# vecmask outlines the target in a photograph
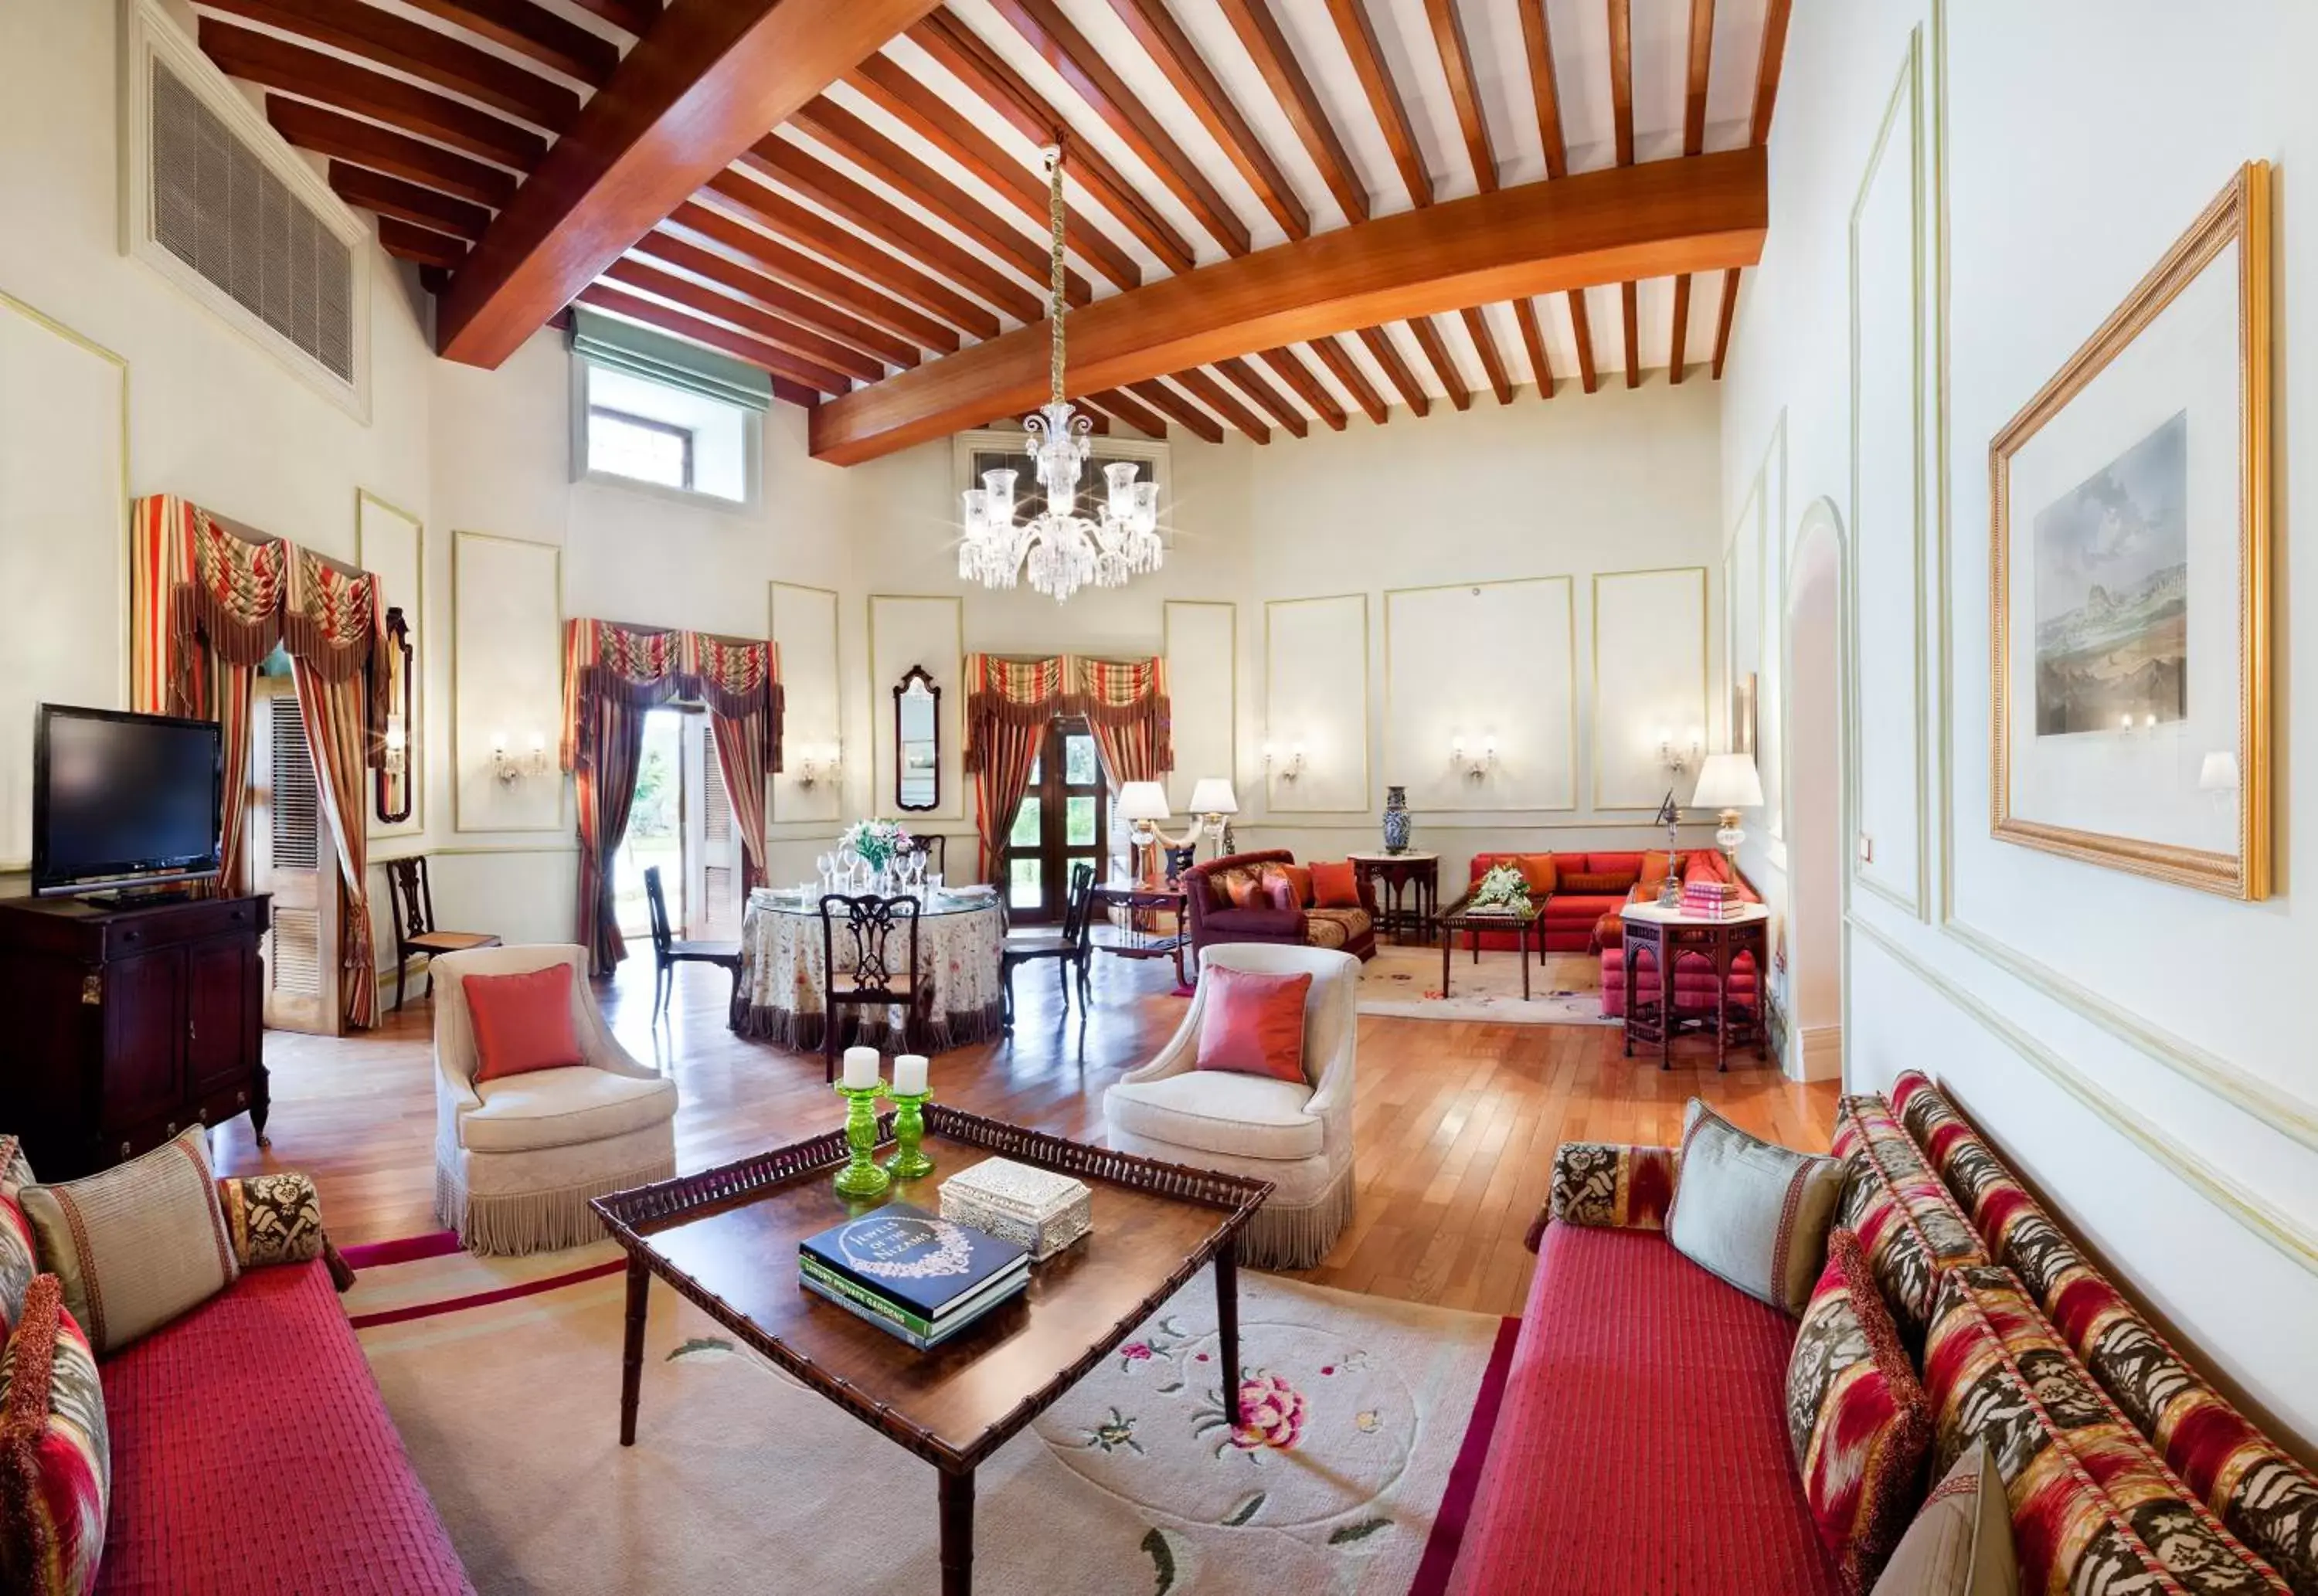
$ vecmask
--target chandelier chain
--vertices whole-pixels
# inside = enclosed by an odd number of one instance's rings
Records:
[[[1049,176],[1050,265],[1050,400],[1057,405],[1065,400],[1065,359],[1064,322],[1066,312],[1065,256],[1064,147],[1060,134],[1047,154]]]

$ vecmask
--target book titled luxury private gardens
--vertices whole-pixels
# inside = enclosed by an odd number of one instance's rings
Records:
[[[921,1349],[939,1343],[1028,1287],[1030,1259],[1024,1248],[896,1202],[867,1215],[840,1224],[799,1242],[801,1286]]]

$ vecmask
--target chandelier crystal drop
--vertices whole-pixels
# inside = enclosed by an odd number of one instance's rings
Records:
[[[1022,421],[1043,503],[1041,512],[1017,524],[1015,504],[1016,471],[1000,469],[983,472],[982,486],[965,489],[959,578],[994,588],[1013,588],[1026,569],[1032,588],[1065,602],[1083,586],[1115,587],[1160,568],[1163,553],[1157,532],[1158,490],[1155,483],[1137,480],[1137,465],[1128,461],[1103,466],[1104,489],[1092,516],[1078,514],[1078,485],[1088,458],[1092,422],[1064,396],[1065,342],[1063,152],[1059,144],[1044,151],[1050,200],[1050,399]]]

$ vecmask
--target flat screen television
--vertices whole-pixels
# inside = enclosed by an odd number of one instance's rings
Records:
[[[32,885],[42,895],[201,879],[216,875],[221,868],[222,753],[220,727],[216,722],[43,704],[37,718],[34,757]]]

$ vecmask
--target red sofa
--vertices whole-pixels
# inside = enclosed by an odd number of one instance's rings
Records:
[[[1624,887],[1613,892],[1569,891],[1558,886],[1546,905],[1542,931],[1545,952],[1586,952],[1594,949],[1593,932],[1601,917],[1620,908],[1627,897]],[[1553,852],[1557,878],[1577,874],[1623,876],[1638,882],[1646,855],[1640,851],[1577,852]],[[1511,865],[1524,855],[1510,852],[1476,854],[1469,864],[1469,884],[1478,884],[1490,868],[1500,864]],[[1513,932],[1480,932],[1480,944],[1484,948],[1510,949],[1515,945]]]
[[[1360,881],[1361,907],[1321,909],[1307,902],[1295,909],[1233,907],[1225,883],[1234,876],[1261,875],[1264,866],[1294,865],[1296,857],[1290,850],[1262,850],[1221,856],[1181,873],[1194,960],[1206,946],[1220,943],[1271,943],[1332,948],[1350,954],[1365,962],[1374,956],[1376,906],[1370,883]]]
[[[1622,923],[1615,918],[1625,904],[1613,904],[1592,931],[1600,950],[1600,978],[1604,1018],[1621,1019],[1627,1011]],[[1710,1015],[1718,1001],[1712,962],[1702,954],[1690,953],[1677,958],[1675,984],[1676,1014],[1682,1016]],[[1743,901],[1761,902],[1758,892],[1716,851],[1701,849],[1682,856],[1684,873],[1701,872],[1717,880],[1736,881]],[[1735,1006],[1756,1005],[1760,973],[1750,953],[1735,959],[1730,982],[1730,1000]],[[1655,958],[1645,959],[1636,977],[1637,1002],[1654,1003],[1658,999],[1659,973]],[[1646,896],[1644,889],[1637,886],[1625,901]]]
[[[112,1456],[112,1493],[96,1592],[247,1596],[254,1592],[330,1592],[334,1596],[473,1596],[471,1585],[429,1498],[412,1469],[323,1261],[249,1269],[223,1294],[99,1364]]]

